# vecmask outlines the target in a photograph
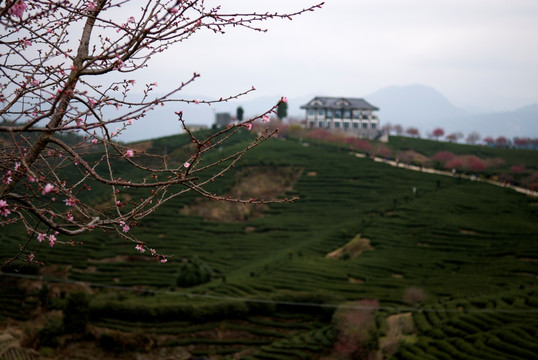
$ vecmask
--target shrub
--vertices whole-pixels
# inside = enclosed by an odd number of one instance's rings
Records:
[[[475,172],[480,172],[486,169],[486,164],[480,159],[475,157],[471,157],[469,160],[468,164],[467,166],[470,171]]]
[[[432,158],[432,160],[437,161],[443,162],[444,163],[453,159],[454,158],[454,154],[448,151],[439,151],[441,152],[437,152]]]
[[[379,156],[386,158],[390,157],[392,154],[392,150],[389,148],[383,145],[379,145],[375,148],[374,152]]]
[[[335,353],[344,358],[353,359],[366,359],[372,351],[378,350],[377,335],[377,328],[375,316],[375,311],[379,306],[377,300],[364,300],[359,302],[353,303],[356,307],[350,306],[341,307],[334,313],[333,321],[338,331],[338,338],[334,346]]]
[[[524,165],[513,165],[511,168],[511,172],[515,174],[518,174],[522,173],[526,171],[526,169]]]
[[[73,292],[68,296],[66,305],[64,311],[63,325],[66,333],[85,333],[89,318],[90,313],[89,308],[89,302],[85,294],[81,292]]]
[[[444,167],[447,169],[462,169],[463,167],[463,163],[460,159],[456,158],[446,162]]]
[[[192,259],[183,261],[179,269],[179,273],[176,282],[177,286],[185,288],[186,287],[190,287],[202,284],[210,281],[212,273],[210,268],[206,263],[202,261],[195,255]]]
[[[428,296],[426,292],[421,288],[419,287],[413,286],[406,289],[403,296],[403,300],[408,303],[414,306],[418,305],[419,303],[423,303],[427,300]]]
[[[64,332],[64,328],[61,317],[53,317],[48,320],[45,324],[43,328],[38,331],[39,347],[46,347],[55,348],[59,346],[59,338]]]

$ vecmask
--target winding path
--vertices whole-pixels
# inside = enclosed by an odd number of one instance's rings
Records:
[[[452,172],[439,170],[412,165],[408,165],[391,160],[387,160],[380,157],[373,157],[373,161],[380,162],[396,167],[404,168],[404,169],[422,172],[435,174],[453,177],[455,176],[473,181],[483,182],[498,186],[512,189],[516,191],[532,197],[538,197],[538,192],[532,190],[517,186],[500,183],[501,182],[486,179],[482,179],[474,175],[469,175],[461,174],[454,175]],[[364,158],[368,157],[365,154],[352,152],[353,153],[350,154],[360,158]]]

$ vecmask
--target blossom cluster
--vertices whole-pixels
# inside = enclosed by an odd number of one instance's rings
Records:
[[[9,10],[9,14],[17,17],[22,18],[22,16],[24,12],[28,7],[24,0],[18,0],[14,5],[13,4]]]
[[[11,212],[7,203],[5,200],[0,199],[0,215],[4,216],[5,217],[9,216],[11,213]]]

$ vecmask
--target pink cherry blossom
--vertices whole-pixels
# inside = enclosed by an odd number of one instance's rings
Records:
[[[94,144],[98,143],[97,142],[97,138],[96,140],[95,138],[90,141]]]
[[[66,216],[69,221],[73,221],[74,219],[73,215],[71,214],[73,213],[67,213]]]
[[[262,117],[262,121],[265,123],[271,122],[270,121],[270,120],[269,116],[265,115]]]
[[[35,256],[32,252],[31,254],[28,255],[28,260],[31,262],[34,260]]]
[[[75,206],[76,204],[76,199],[72,197],[65,199],[64,201],[67,207],[68,206]]]
[[[199,100],[195,99],[194,102],[195,104],[199,104]]]
[[[126,233],[129,232],[130,228],[129,225],[125,224],[124,226],[123,224],[122,231]]]
[[[281,102],[285,103],[289,102],[288,101],[287,97],[282,97],[281,100]]]
[[[189,168],[191,164],[189,162],[185,162],[184,165],[185,168]]]
[[[24,49],[25,48],[32,46],[32,42],[26,38],[23,38],[20,42]]]
[[[35,182],[35,178],[34,177],[30,175],[29,177],[28,175],[28,181],[31,183]]]
[[[167,261],[166,257],[162,256],[160,263],[161,262],[162,263],[166,263]]]
[[[137,244],[135,247],[135,249],[141,252],[142,253],[146,252],[145,251],[145,250],[142,244]]]
[[[21,164],[20,162],[16,162],[14,166],[14,170],[17,171],[20,169]]]
[[[53,185],[49,183],[47,183],[43,189],[42,191],[42,195],[44,195],[48,193],[49,193],[55,189]]]
[[[0,215],[1,215],[5,217],[9,216],[11,213],[11,212],[7,203],[5,200],[0,200]]]
[[[49,244],[52,248],[54,246],[57,241],[57,239],[55,235],[54,234],[50,234],[52,235],[49,235]]]
[[[19,0],[10,8],[9,9],[8,13],[17,17],[22,18],[22,16],[24,12],[27,8],[28,7],[24,0]]]
[[[128,149],[125,154],[124,156],[127,157],[133,157],[134,155],[134,154],[133,150],[129,149]]]
[[[34,86],[38,86],[39,84],[39,80],[35,79],[34,78],[31,82],[32,85]]]
[[[87,10],[92,11],[96,9],[96,5],[93,1],[89,1],[91,2],[88,2],[87,6]]]
[[[45,238],[46,237],[44,233],[39,233],[37,237],[37,240],[40,242],[42,242]]]
[[[252,129],[252,125],[253,124],[249,123],[244,125],[247,129],[248,130],[250,131]]]
[[[132,16],[128,18],[128,23],[134,23],[135,22],[135,18]]]

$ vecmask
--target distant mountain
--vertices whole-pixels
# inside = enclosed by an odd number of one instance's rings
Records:
[[[422,85],[410,85],[408,86],[391,86],[380,90],[372,94],[364,96],[366,100],[375,106],[380,108],[379,117],[383,123],[400,124],[405,127],[413,126],[425,129],[443,125],[442,119],[458,117],[466,115],[466,111],[455,106],[443,95],[433,88]]]
[[[460,132],[466,134],[475,131],[484,136],[491,136],[495,137],[503,135],[509,138],[518,137],[538,137],[538,104],[530,105],[513,111],[482,113],[471,112],[457,107],[450,102],[447,98],[435,89],[422,85],[411,85],[409,86],[391,86],[380,90],[370,95],[363,96],[367,101],[380,108],[379,115],[381,123],[399,124],[406,128],[412,126],[418,128],[423,136],[437,127],[443,128],[445,133]]]
[[[449,119],[450,127],[455,129],[464,133],[468,133],[475,130],[483,136],[489,136],[496,137],[501,135],[508,138],[519,137],[529,137],[534,138],[538,137],[538,103],[512,111],[472,115],[463,117]]]

